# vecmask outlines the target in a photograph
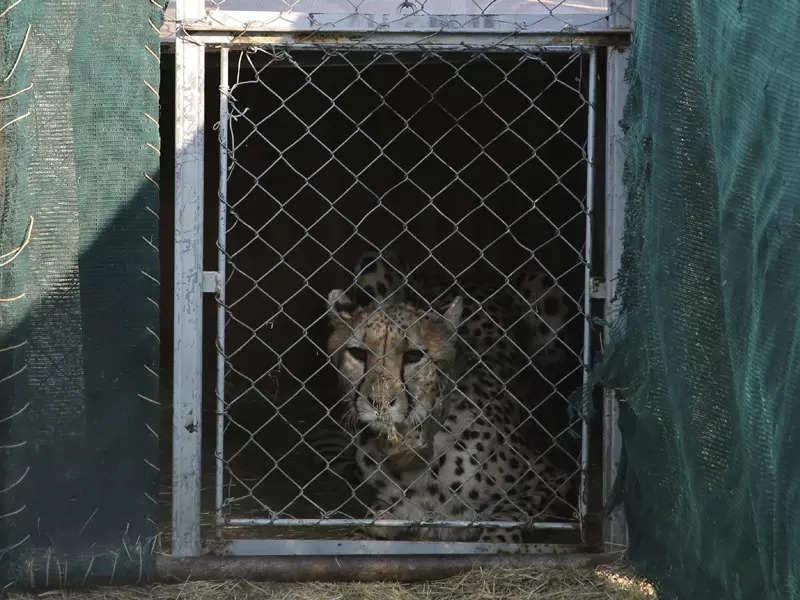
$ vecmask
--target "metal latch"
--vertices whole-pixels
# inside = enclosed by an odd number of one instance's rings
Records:
[[[606,280],[602,277],[591,277],[590,280],[590,287],[589,294],[592,299],[601,300],[606,300]]]
[[[220,279],[218,271],[204,271],[203,274],[202,285],[202,289],[203,293],[217,293],[219,289]]]

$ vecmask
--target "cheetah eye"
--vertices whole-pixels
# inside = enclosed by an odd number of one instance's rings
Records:
[[[404,363],[409,364],[413,364],[418,362],[422,360],[425,355],[423,351],[419,350],[410,350],[405,352],[403,358]]]
[[[366,362],[367,358],[367,352],[364,348],[358,347],[350,347],[346,350],[351,356],[351,357],[360,362]]]

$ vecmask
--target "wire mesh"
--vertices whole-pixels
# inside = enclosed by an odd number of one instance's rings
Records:
[[[224,257],[225,286],[218,298],[225,315],[224,335],[218,341],[225,386],[219,386],[218,460],[225,473],[216,483],[220,522],[243,524],[416,527],[462,529],[517,526],[567,528],[579,518],[578,487],[584,463],[580,422],[567,401],[582,379],[586,257],[589,87],[589,55],[581,51],[537,52],[509,47],[443,52],[419,47],[398,52],[366,47],[322,48],[312,51],[256,46],[231,53],[222,142],[224,178],[219,249]],[[330,291],[344,289],[366,315],[379,313],[407,339],[424,319],[438,319],[458,294],[464,299],[463,324],[447,343],[457,354],[456,367],[435,369],[453,409],[432,411],[410,425],[402,420],[402,461],[394,451],[376,450],[376,428],[353,408],[366,396],[346,383],[345,347],[329,348],[332,324]],[[368,283],[379,267],[399,276],[402,286],[384,293]],[[403,322],[390,310],[392,293],[414,307],[414,317]],[[365,358],[359,383],[387,368],[383,356]],[[450,459],[456,470],[446,477],[442,468]],[[406,395],[416,385],[403,380]]]

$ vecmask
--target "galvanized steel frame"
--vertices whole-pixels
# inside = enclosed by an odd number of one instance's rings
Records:
[[[202,0],[177,0],[176,59],[175,304],[173,443],[172,552],[174,556],[198,556],[204,550],[200,534],[200,507],[202,373],[200,355],[202,344],[202,292],[216,292],[219,302],[217,330],[218,372],[222,373],[224,349],[224,311],[225,235],[218,240],[217,273],[202,272],[203,125],[204,57],[208,46],[221,43],[220,143],[223,150],[227,134],[228,87],[227,74],[228,47],[272,40],[286,40],[286,32],[262,32],[258,37],[231,30],[189,31],[184,25],[203,18]],[[547,42],[560,41],[564,36],[536,34],[438,34],[429,41],[437,49],[502,45],[550,51],[590,51],[590,87],[587,186],[587,223],[585,311],[590,307],[591,211],[593,207],[594,150],[597,62],[597,46],[608,46],[611,40],[627,39],[625,31],[615,30],[607,40],[601,36],[570,36],[584,45],[552,46]],[[616,273],[621,243],[621,210],[624,205],[621,154],[616,144],[621,133],[618,126],[625,94],[623,77],[627,54],[610,52],[608,60],[606,206],[608,225],[606,231],[606,274]],[[217,525],[276,525],[373,523],[368,520],[339,520],[330,523],[311,519],[224,519],[222,493],[224,401],[224,377],[217,377],[217,430],[215,507]],[[615,399],[606,395],[604,418],[604,492],[615,473],[620,438],[615,419]],[[411,35],[419,42],[418,32],[369,33],[370,44],[388,48],[407,47]],[[219,231],[225,232],[227,152],[220,152]],[[586,470],[588,458],[588,426],[583,424],[580,513],[586,516]],[[342,542],[310,541],[305,545],[319,553],[342,553]],[[275,540],[253,540],[246,553],[275,554]],[[508,550],[484,544],[457,544],[460,552],[481,553]],[[420,553],[447,552],[452,545],[430,542],[417,542]],[[616,520],[604,536],[616,546],[625,525]],[[296,47],[319,47],[321,39],[301,39],[290,33]],[[537,523],[539,529],[575,529],[572,523]],[[245,551],[241,542],[230,542],[225,551],[236,554]],[[384,552],[372,543],[361,543],[359,552]],[[323,44],[341,45],[342,39],[334,35],[322,39]],[[431,524],[442,526],[462,526],[466,523],[445,521]],[[614,296],[611,278],[606,289],[609,301]],[[584,362],[588,365],[589,345],[584,344]],[[491,523],[486,525],[512,526],[517,523]],[[536,552],[533,546],[514,550]],[[584,340],[590,335],[586,326]]]
[[[585,32],[609,30],[609,16],[581,13],[561,14],[557,17],[539,14],[530,15],[518,14],[481,14],[452,16],[416,15],[411,16],[291,12],[251,12],[214,9],[207,11],[203,18],[187,21],[184,26],[196,32],[227,31],[240,32],[312,32],[323,27],[326,32],[367,33],[382,29],[388,31],[396,30],[423,34],[437,33],[457,23],[458,35],[492,32],[505,33],[522,31],[534,33],[550,33],[573,29]]]
[[[529,523],[518,521],[474,521],[442,520],[422,522],[384,519],[380,520],[347,518],[307,519],[271,517],[249,518],[232,517],[220,520],[228,525],[237,527],[280,526],[290,527],[305,526],[330,527],[364,526],[409,527],[483,527],[506,528],[525,526],[535,530],[579,530],[585,540],[585,533],[582,528],[588,510],[587,479],[589,452],[589,425],[584,421],[582,425],[582,437],[580,461],[580,491],[578,501],[580,522],[543,522]],[[588,290],[591,277],[592,234],[592,212],[594,204],[596,105],[597,50],[570,46],[560,47],[536,48],[537,53],[583,53],[589,56],[588,102],[587,109],[587,143],[586,160],[587,164],[584,254],[584,290]],[[591,357],[589,320],[584,322],[584,340],[583,363],[588,364]],[[220,198],[226,198],[226,171],[220,171]],[[584,293],[583,313],[589,315],[592,299],[589,293]],[[217,439],[217,457],[218,465],[223,462],[223,440]],[[476,552],[488,545],[464,544],[464,551]],[[217,337],[217,348],[220,354],[224,354],[224,337]],[[224,46],[221,50],[221,64],[228,61],[228,48]],[[221,500],[222,478],[216,481],[217,498]],[[221,113],[228,114],[227,96],[220,98],[223,105]],[[220,228],[221,236],[217,243],[220,248],[224,247],[224,228]],[[513,50],[514,46],[504,45],[494,49],[506,52]],[[222,516],[223,503],[218,503],[215,508],[217,515]],[[217,374],[218,383],[225,378],[220,370]],[[227,89],[227,81],[223,81],[220,87]],[[220,308],[220,318],[224,318],[224,308]],[[429,546],[432,553],[437,546],[433,544]],[[226,152],[226,148],[222,145],[221,152]],[[315,547],[322,547],[318,542]]]
[[[628,91],[625,74],[630,56],[629,45],[608,48],[606,71],[606,115],[605,224],[605,296],[604,317],[607,325],[604,331],[606,337],[610,331],[610,325],[617,320],[619,308],[616,295],[616,279],[620,268],[623,242],[625,204],[627,195],[623,179],[624,160],[622,119]],[[622,435],[618,426],[619,412],[619,400],[612,390],[605,390],[603,401],[603,502],[606,506],[613,501],[612,492],[618,476],[622,446]],[[604,517],[603,524],[603,543],[607,551],[625,550],[628,544],[627,527],[622,507],[618,506]],[[633,0],[630,4],[629,24],[635,20],[637,5]]]
[[[342,13],[305,12],[293,10],[295,3],[287,3],[286,11],[241,11],[222,8],[213,8],[177,19],[175,5],[183,0],[172,0],[166,9],[165,22],[161,30],[162,41],[174,41],[178,29],[186,29],[207,40],[219,35],[212,43],[219,43],[222,36],[234,38],[265,35],[276,40],[262,43],[280,43],[274,38],[290,36],[295,40],[312,37],[316,33],[329,38],[334,35],[345,37],[352,43],[355,37],[365,38],[374,34],[412,34],[417,42],[426,34],[462,36],[466,34],[501,35],[528,33],[543,37],[554,35],[590,38],[599,35],[627,34],[632,29],[636,0],[609,0],[608,10],[604,13],[590,11],[565,13],[558,5],[551,14],[541,11],[524,14],[497,14],[479,10],[474,14],[429,14],[423,9],[405,15],[401,12],[372,14],[365,10]],[[241,43],[258,43],[251,40]]]
[[[201,514],[200,479],[202,436],[202,298],[204,281],[202,256],[203,242],[204,138],[205,46],[191,40],[185,31],[179,31],[176,39],[175,154],[174,309],[173,416],[172,501],[172,553],[176,556],[195,556],[201,554],[200,518]],[[204,0],[180,0],[177,4],[177,19],[182,20],[196,18],[204,13]]]

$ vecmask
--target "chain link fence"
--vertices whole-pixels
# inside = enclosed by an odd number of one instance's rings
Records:
[[[438,526],[472,531],[479,525],[574,529],[583,510],[580,492],[588,458],[584,431],[567,398],[581,385],[585,359],[590,198],[593,97],[589,72],[596,55],[579,49],[522,49],[503,44],[487,48],[436,50],[421,46],[392,50],[364,45],[302,49],[278,46],[253,46],[230,52],[223,130],[223,161],[227,163],[220,222],[226,284],[218,300],[224,310],[224,328],[217,340],[220,357],[217,455],[223,476],[217,479],[217,510],[222,522],[241,525]],[[354,415],[367,394],[352,389],[386,367],[385,356],[367,357],[358,383],[341,385],[347,369],[344,346],[331,349],[331,290],[345,290],[365,314],[396,310],[374,278],[383,269],[403,282],[395,291],[421,312],[403,324],[393,312],[388,321],[407,338],[423,319],[435,319],[458,294],[465,300],[461,328],[446,342],[455,348],[458,367],[435,369],[448,387],[453,406],[403,428],[402,452],[375,450],[375,426]],[[569,8],[570,3],[537,3],[551,16]],[[446,461],[453,461],[455,472],[444,475]],[[406,395],[418,384],[403,380]]]

